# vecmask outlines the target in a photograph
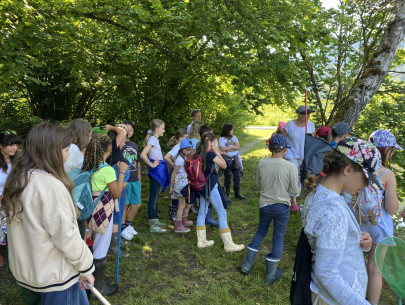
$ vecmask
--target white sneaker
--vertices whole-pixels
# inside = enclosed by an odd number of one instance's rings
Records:
[[[128,227],[124,229],[121,233],[121,237],[122,237],[127,240],[129,240],[129,241],[133,239],[133,236],[130,230],[128,230]]]
[[[125,229],[128,229],[133,236],[138,234],[138,232],[134,229],[132,225],[130,225]]]

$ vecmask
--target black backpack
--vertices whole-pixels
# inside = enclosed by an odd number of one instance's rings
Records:
[[[311,293],[310,286],[311,279],[312,261],[312,255],[311,248],[309,244],[308,239],[302,227],[297,245],[296,255],[293,270],[293,274],[291,282],[290,295],[290,299],[291,305],[312,305]]]

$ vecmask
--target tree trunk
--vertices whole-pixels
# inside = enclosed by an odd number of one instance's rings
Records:
[[[358,119],[362,111],[378,90],[381,84],[387,75],[390,67],[394,59],[397,49],[399,45],[405,37],[405,2],[401,0],[396,2],[396,6],[394,9],[394,15],[390,22],[388,23],[376,52],[373,54],[363,72],[355,84],[352,90],[339,107],[333,122],[344,121],[352,127]]]

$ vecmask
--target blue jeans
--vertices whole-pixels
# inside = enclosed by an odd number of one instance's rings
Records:
[[[120,211],[118,212],[117,212],[114,207],[113,218],[113,224],[118,226],[121,221],[126,202],[127,194],[127,190],[125,187],[122,191],[122,194],[120,198],[119,199],[119,207]],[[121,218],[120,219],[119,214],[121,214]]]
[[[205,198],[201,192],[200,195],[200,203],[199,212],[197,218],[197,226],[205,226],[205,219],[208,209],[209,202],[211,203],[218,215],[219,228],[224,229],[228,228],[226,211],[223,205],[221,197],[218,190],[218,184],[216,184],[210,193],[210,201]]]
[[[273,219],[273,228],[272,249],[270,257],[276,259],[280,259],[281,257],[283,246],[283,241],[286,230],[287,224],[289,219],[290,209],[287,204],[279,203],[268,205],[260,208],[259,225],[256,233],[253,238],[252,242],[247,247],[255,251],[258,251],[263,239],[267,234],[270,224]]]
[[[159,182],[154,178],[152,176],[148,175],[150,180],[149,196],[148,203],[148,215],[149,219],[159,219],[158,215],[157,204],[160,188],[161,187]]]
[[[58,305],[62,304],[67,305],[90,305],[85,290],[81,290],[79,286],[79,282],[78,282],[69,288],[62,291],[50,292],[45,293],[41,293],[41,305]]]

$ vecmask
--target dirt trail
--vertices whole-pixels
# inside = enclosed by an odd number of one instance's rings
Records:
[[[260,142],[264,141],[268,138],[261,138],[254,141],[246,143],[243,147],[239,149],[240,156],[241,155],[243,155],[249,151],[257,144]]]

